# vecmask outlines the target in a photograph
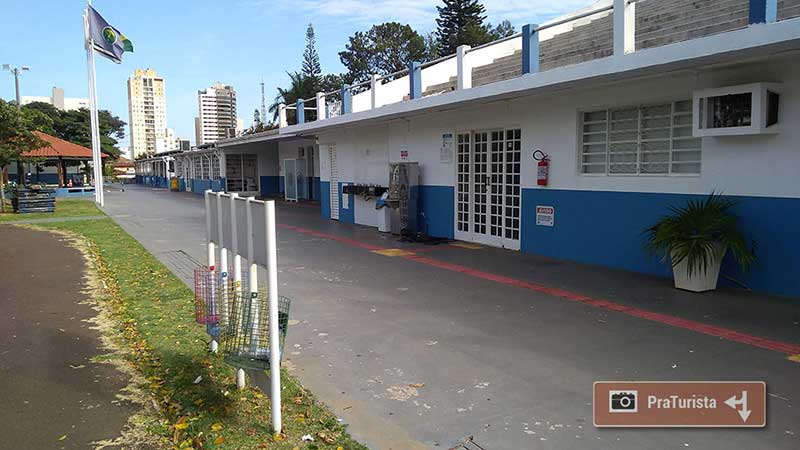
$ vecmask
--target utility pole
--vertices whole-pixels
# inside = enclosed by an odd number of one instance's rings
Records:
[[[266,122],[266,113],[265,92],[265,85],[262,76],[261,84],[260,82],[261,92],[261,113],[260,111],[261,116],[260,120],[262,124]]]
[[[20,93],[19,78],[20,72],[24,71],[28,71],[31,69],[27,66],[23,66],[18,68],[12,68],[10,64],[3,64],[2,69],[10,71],[14,75],[15,81],[16,99],[17,107],[18,111],[21,110],[21,98]]]

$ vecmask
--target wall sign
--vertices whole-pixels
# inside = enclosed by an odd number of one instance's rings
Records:
[[[400,151],[400,159],[403,160],[407,160],[408,158],[408,150],[404,149]]]
[[[554,207],[550,206],[536,205],[536,225],[543,226],[554,227],[554,217],[555,211]]]
[[[453,133],[443,133],[442,136],[442,146],[440,149],[440,163],[448,164],[453,162]]]

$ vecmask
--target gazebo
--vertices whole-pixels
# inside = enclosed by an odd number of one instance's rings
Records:
[[[11,165],[12,170],[16,168],[16,174],[9,172],[9,178],[21,182],[27,173],[31,173],[31,181],[38,183],[56,185],[60,187],[68,187],[71,181],[73,186],[81,186],[93,183],[89,162],[92,160],[92,150],[88,148],[58,138],[42,132],[33,132],[48,144],[40,148],[25,152],[20,156],[24,158]],[[107,154],[101,152],[101,158],[108,158]]]

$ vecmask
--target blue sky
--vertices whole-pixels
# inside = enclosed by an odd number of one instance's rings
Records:
[[[304,35],[308,22],[314,23],[323,72],[342,72],[338,54],[353,33],[384,21],[407,22],[421,33],[433,31],[438,0],[160,0],[95,0],[94,6],[110,23],[122,31],[134,44],[135,52],[125,54],[120,66],[102,58],[97,59],[98,93],[100,106],[128,121],[126,81],[135,68],[152,67],[166,79],[168,124],[178,135],[194,141],[194,119],[197,107],[197,91],[217,81],[233,85],[238,92],[240,116],[248,126],[252,121],[254,109],[260,106],[260,80],[265,79],[268,105],[278,85],[286,85],[286,71],[298,70],[304,46]],[[85,0],[53,0],[23,1],[1,0],[3,25],[0,29],[0,63],[31,66],[21,77],[22,95],[49,95],[52,86],[64,87],[66,97],[87,97],[86,64],[81,16]],[[488,18],[493,24],[507,18],[519,29],[524,23],[536,23],[590,4],[592,0],[485,0]],[[0,99],[14,99],[13,77],[6,71],[0,74]],[[127,146],[127,138],[120,145]]]

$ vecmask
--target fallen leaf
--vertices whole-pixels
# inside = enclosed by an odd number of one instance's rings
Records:
[[[408,385],[408,386],[414,388],[421,388],[425,386],[425,383],[413,383]]]
[[[212,424],[211,429],[211,430],[216,432],[221,430],[223,427],[224,426],[220,423],[219,422]]]
[[[184,423],[186,422],[182,423],[179,423],[175,424],[175,429],[178,430],[183,430],[188,428],[188,423]]]
[[[225,441],[225,440],[222,436],[218,436],[214,441],[213,440],[214,444],[219,445],[223,444]]]
[[[66,433],[65,435],[62,435],[61,438],[60,436],[58,440],[61,441],[65,440],[67,437]]]

